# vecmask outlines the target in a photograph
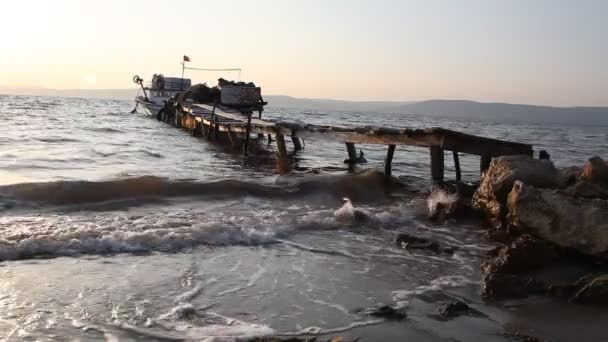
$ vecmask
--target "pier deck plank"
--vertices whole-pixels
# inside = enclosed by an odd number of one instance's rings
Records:
[[[367,126],[359,127],[325,126],[294,122],[276,121],[252,117],[250,133],[266,134],[288,136],[304,139],[332,141],[342,143],[378,144],[387,145],[406,145],[424,147],[435,147],[446,150],[488,157],[520,154],[533,155],[532,145],[494,139],[469,134],[438,127],[423,129],[398,129],[385,127]],[[215,108],[211,105],[201,104],[190,104],[183,107],[183,112],[193,116],[200,122],[207,125],[213,122],[213,114],[220,131],[226,131],[243,133],[247,132],[247,116],[237,111],[224,108]]]

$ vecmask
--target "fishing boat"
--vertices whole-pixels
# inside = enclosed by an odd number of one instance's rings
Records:
[[[136,105],[132,112],[134,113],[140,105],[144,110],[146,114],[156,117],[160,117],[161,111],[165,106],[165,104],[177,94],[190,89],[192,85],[191,79],[184,77],[185,70],[210,71],[216,72],[221,71],[234,72],[238,72],[240,80],[241,68],[219,69],[198,68],[186,66],[186,63],[191,61],[189,57],[184,54],[183,59],[180,63],[182,67],[181,77],[167,77],[162,74],[154,74],[149,82],[145,84],[143,79],[136,74],[133,78],[133,82],[140,86],[139,92],[135,99]],[[251,96],[252,89],[241,90],[245,87],[234,87],[231,89],[226,88],[222,92],[222,99],[227,99],[228,103],[237,102],[244,97]],[[257,97],[260,97],[259,92],[259,88],[257,88]],[[252,94],[255,98],[256,93]]]
[[[135,97],[136,108],[141,105],[145,113],[156,117],[167,101],[178,93],[188,89],[191,87],[191,79],[180,77],[166,77],[162,74],[154,74],[151,80],[148,84],[144,85],[144,80],[137,75],[133,76],[133,82],[140,85],[140,90],[141,94]]]

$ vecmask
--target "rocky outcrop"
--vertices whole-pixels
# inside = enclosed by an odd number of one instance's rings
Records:
[[[514,186],[508,197],[508,219],[511,227],[517,231],[531,234],[560,246],[574,249],[581,253],[596,256],[608,256],[608,201],[597,199],[574,198],[561,191],[555,190],[546,190],[538,189],[518,181]]]
[[[482,182],[474,197],[474,205],[484,211],[495,229],[490,236],[508,244],[489,253],[488,258],[482,265],[482,295],[486,298],[496,299],[522,297],[532,294],[546,294],[560,297],[579,303],[608,305],[608,275],[598,276],[607,273],[604,264],[608,255],[608,165],[599,157],[590,158],[583,168],[573,167],[556,170],[548,160],[542,161],[520,156],[499,158],[494,161],[487,172],[483,175]],[[584,274],[591,275],[580,278]]]
[[[508,195],[512,188],[514,183],[519,180],[526,184],[539,188],[553,189],[562,186],[561,181],[560,174],[551,161],[547,160],[539,160],[526,156],[505,156],[494,159],[486,172],[482,175],[482,179],[479,187],[473,197],[473,206],[483,211],[486,215],[494,229],[507,228],[502,226],[507,213],[506,202]]]

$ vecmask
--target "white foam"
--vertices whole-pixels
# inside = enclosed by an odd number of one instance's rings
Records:
[[[442,204],[444,207],[451,208],[454,203],[458,200],[458,194],[448,193],[443,190],[433,190],[427,199],[427,204],[430,215],[431,214],[435,213],[439,204]]]
[[[246,224],[240,226],[235,224],[219,222],[198,223],[193,216],[187,219],[177,216],[172,217],[158,215],[131,220],[127,215],[88,217],[83,218],[57,215],[41,216],[0,217],[0,259],[5,260],[25,259],[38,255],[58,256],[62,255],[120,253],[158,251],[176,251],[200,245],[263,245],[277,242],[273,231],[261,231],[251,228]]]
[[[433,280],[427,285],[422,285],[410,290],[401,290],[393,291],[392,296],[398,307],[407,306],[411,297],[417,296],[429,292],[442,290],[448,288],[453,288],[476,283],[468,277],[460,275],[455,275],[451,276],[442,276]]]

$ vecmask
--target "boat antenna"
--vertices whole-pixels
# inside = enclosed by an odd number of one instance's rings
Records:
[[[241,74],[242,70],[241,68],[221,68],[217,69],[211,68],[204,68],[188,67],[186,66],[186,62],[191,62],[191,60],[187,55],[183,55],[183,61],[179,63],[182,65],[182,89],[183,91],[184,74],[185,70],[207,71],[215,72],[228,71],[237,71],[238,73],[238,79],[240,82],[241,78]]]

